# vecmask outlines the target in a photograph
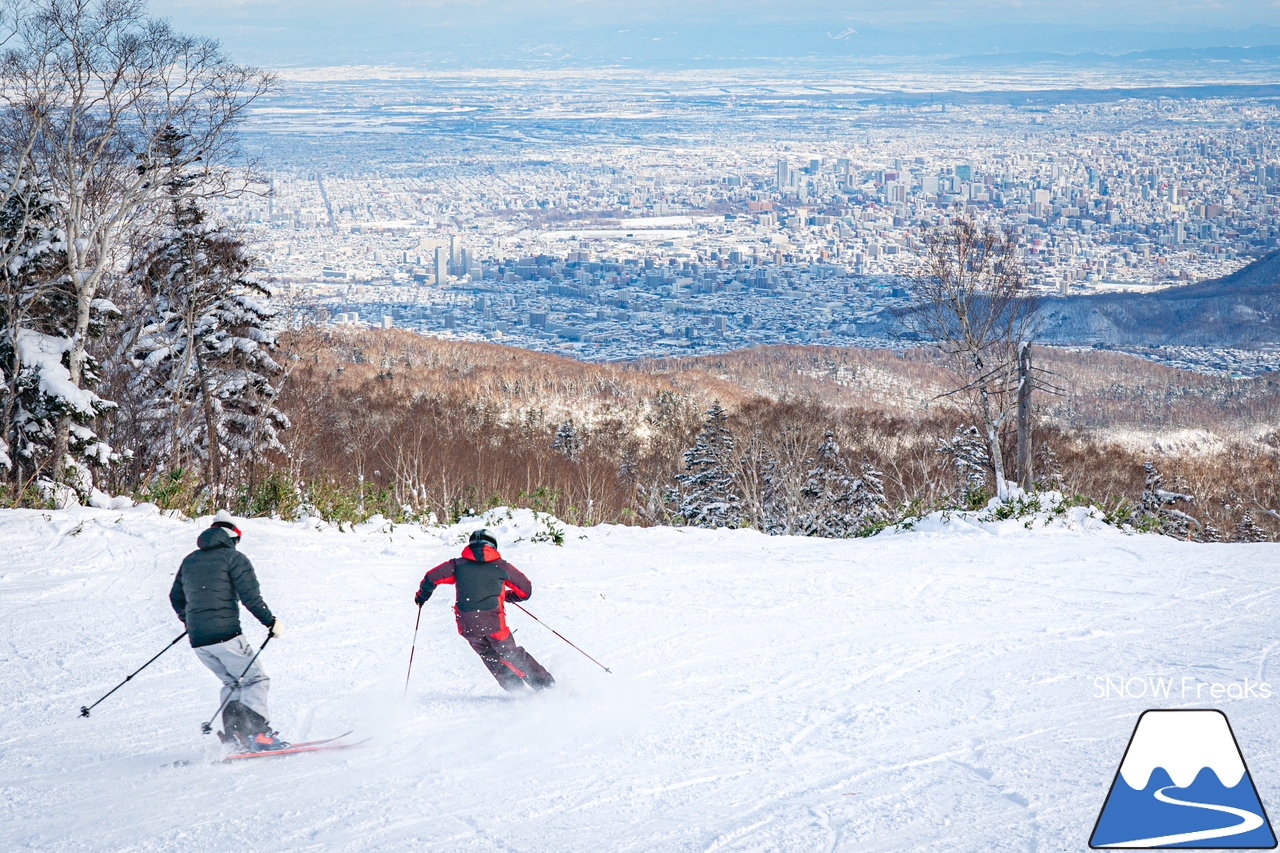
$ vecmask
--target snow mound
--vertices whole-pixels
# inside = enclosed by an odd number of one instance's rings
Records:
[[[938,510],[919,517],[908,518],[885,530],[882,534],[897,535],[908,533],[949,533],[959,535],[984,531],[996,535],[1015,534],[1020,531],[1035,531],[1047,528],[1096,533],[1120,530],[1106,523],[1103,511],[1093,506],[1072,505],[1060,492],[1025,493],[1016,489],[1011,498],[1005,501],[993,497],[984,509],[975,511],[961,510]]]

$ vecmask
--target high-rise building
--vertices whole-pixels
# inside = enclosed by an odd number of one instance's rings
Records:
[[[435,284],[440,287],[447,282],[448,270],[448,252],[443,246],[439,246],[435,249],[434,258],[434,268]]]
[[[790,179],[791,167],[787,160],[779,160],[777,163],[777,187],[780,192],[784,192],[790,185]]]

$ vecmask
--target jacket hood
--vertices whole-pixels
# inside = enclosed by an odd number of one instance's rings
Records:
[[[499,552],[494,548],[486,543],[478,542],[473,542],[464,547],[462,554],[462,558],[478,562],[491,562],[501,558]]]
[[[197,540],[198,547],[202,550],[208,550],[221,547],[235,547],[235,543],[228,530],[221,527],[210,527],[200,534]]]

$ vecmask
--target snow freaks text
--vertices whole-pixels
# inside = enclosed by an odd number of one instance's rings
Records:
[[[1148,676],[1098,676],[1093,679],[1093,699],[1155,699],[1170,698],[1174,699],[1219,700],[1270,699],[1274,692],[1271,684],[1246,678],[1242,681],[1220,682],[1208,682],[1194,676],[1170,677]]]

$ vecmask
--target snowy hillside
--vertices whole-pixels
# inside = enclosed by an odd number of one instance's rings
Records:
[[[261,658],[272,678],[273,722],[288,740],[324,737],[352,728],[372,738],[362,750],[259,760],[237,766],[206,763],[218,750],[199,727],[216,708],[216,682],[184,644],[176,647],[82,720],[76,714],[181,632],[166,599],[173,572],[204,526],[138,510],[0,511],[0,849],[63,853],[302,851],[521,851],[525,853],[652,851],[1083,851],[1136,719],[1146,707],[1220,707],[1230,719],[1264,804],[1280,812],[1280,738],[1274,724],[1280,699],[1279,545],[1199,545],[1072,524],[1027,530],[1019,520],[983,525],[930,522],[913,531],[851,542],[771,538],[754,532],[618,528],[568,529],[565,545],[510,541],[533,530],[526,513],[500,525],[504,555],[534,580],[530,610],[614,670],[608,675],[517,610],[509,616],[519,640],[556,675],[558,690],[519,699],[503,694],[453,627],[447,594],[425,605],[409,697],[401,698],[414,620],[413,592],[425,569],[457,553],[465,524],[445,531],[366,524],[355,531],[249,519],[241,549],[256,564],[265,597],[286,628]],[[1168,699],[1099,697],[1105,678],[1162,677],[1174,686]],[[1273,698],[1210,699],[1213,684],[1237,692],[1270,681]],[[256,646],[266,632],[254,623],[246,631]]]

